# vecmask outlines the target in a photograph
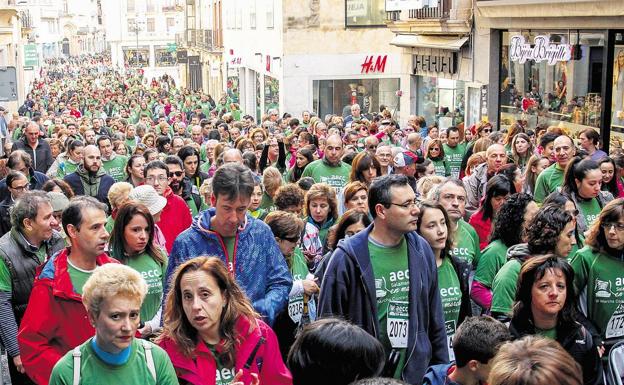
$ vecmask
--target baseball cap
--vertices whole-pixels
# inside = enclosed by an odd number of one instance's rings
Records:
[[[131,200],[144,204],[148,209],[151,214],[154,215],[162,211],[166,205],[167,201],[164,197],[160,196],[156,191],[151,185],[142,185],[136,187],[132,189],[128,197]]]
[[[394,163],[395,167],[405,167],[414,164],[418,162],[418,156],[412,152],[410,151],[405,151],[396,155],[394,159]]]

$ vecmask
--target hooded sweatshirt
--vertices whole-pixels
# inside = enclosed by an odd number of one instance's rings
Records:
[[[113,178],[107,174],[105,170],[101,167],[94,175],[86,170],[83,165],[80,165],[74,173],[67,175],[64,179],[71,187],[76,195],[84,195],[93,197],[103,203],[109,205],[108,196],[108,192],[110,188],[115,182]]]
[[[495,276],[492,286],[492,299],[491,312],[497,318],[502,318],[505,320],[509,320],[511,316],[513,303],[515,298],[517,283],[522,264],[527,260],[532,257],[527,242],[510,247],[507,251],[507,261]]]

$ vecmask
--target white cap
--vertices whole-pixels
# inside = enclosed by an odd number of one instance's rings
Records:
[[[154,215],[162,211],[166,205],[167,201],[164,197],[159,195],[154,188],[150,185],[142,185],[132,189],[128,197],[131,200],[144,204],[148,209],[152,215]]]

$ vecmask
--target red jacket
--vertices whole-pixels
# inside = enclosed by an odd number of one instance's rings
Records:
[[[168,254],[170,253],[176,238],[179,234],[190,227],[192,223],[192,217],[189,208],[184,200],[173,192],[169,186],[164,192],[164,196],[167,200],[167,203],[161,214],[158,224],[166,240],[166,247]]]
[[[236,346],[236,354],[234,374],[243,369],[241,381],[246,384],[251,383],[251,373],[258,374],[260,384],[275,385],[292,385],[292,376],[282,360],[276,336],[270,327],[261,320],[255,320],[257,326],[249,332],[250,322],[246,318],[240,317],[236,325],[237,332],[241,337],[242,342]],[[169,339],[165,339],[159,344],[169,355],[179,379],[185,380],[194,385],[214,385],[216,381],[216,363],[212,353],[203,341],[198,343],[192,357],[186,357],[178,349],[175,343]],[[260,345],[249,369],[244,368],[253,351],[259,343]],[[260,340],[262,336],[265,340],[262,344]],[[217,351],[221,347],[217,346]]]
[[[95,331],[88,320],[87,313],[82,301],[82,297],[74,291],[67,268],[67,261],[68,249],[65,248],[40,267],[33,287],[27,308],[19,329],[18,338],[21,360],[27,373],[37,385],[47,385],[52,370],[57,361],[69,351],[94,335]],[[105,254],[101,254],[96,261],[97,265],[102,265],[108,263],[119,263],[114,259],[109,257]]]
[[[484,220],[483,217],[483,210],[479,210],[470,216],[468,223],[474,228],[477,233],[479,237],[480,249],[483,250],[487,246],[489,242],[489,238],[492,231],[492,219]]]

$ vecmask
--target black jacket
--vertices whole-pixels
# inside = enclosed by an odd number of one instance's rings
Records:
[[[28,145],[25,139],[20,139],[13,144],[11,151],[19,150],[23,150],[31,156],[32,160],[33,168],[37,171],[45,174],[50,167],[53,163],[54,159],[52,156],[51,149],[49,145],[45,140],[41,139],[38,140],[38,144],[34,151],[30,145]]]
[[[405,234],[408,250],[409,282],[409,327],[405,366],[401,376],[404,381],[415,384],[421,384],[428,366],[449,362],[445,324],[437,277],[437,270],[433,253],[427,242],[415,232]],[[377,338],[380,327],[377,312],[377,303],[374,276],[368,248],[368,238],[374,224],[371,224],[368,228],[349,238],[340,241],[330,260],[325,273],[320,292],[318,313],[320,317],[336,316],[344,318],[359,326]]]
[[[37,190],[41,190],[44,184],[49,180],[48,176],[43,173],[36,171],[31,167],[29,170],[29,191]],[[6,178],[0,179],[0,202],[10,197],[10,192],[6,184]]]
[[[459,327],[465,318],[472,316],[472,308],[470,298],[470,288],[469,277],[472,270],[472,265],[456,257],[451,256],[450,259],[453,267],[458,277],[460,284],[460,289],[462,294],[461,301],[460,310],[457,327]]]
[[[598,385],[603,384],[602,364],[597,352],[597,348],[593,341],[591,334],[584,326],[577,322],[570,324],[561,322],[556,326],[557,337],[557,341],[577,362],[582,367],[584,385]],[[532,321],[526,317],[514,317],[511,321],[509,329],[514,339],[522,338],[523,336],[536,334],[535,327]]]

